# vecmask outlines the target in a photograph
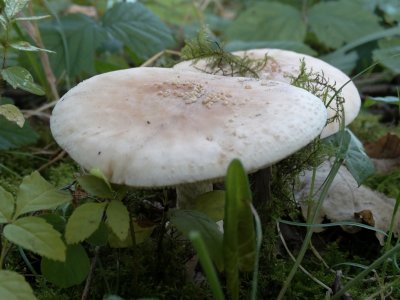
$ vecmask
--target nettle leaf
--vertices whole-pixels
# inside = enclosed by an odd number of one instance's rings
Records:
[[[22,128],[25,122],[24,116],[23,115],[21,111],[15,105],[9,104],[3,104],[5,105],[0,105],[0,115],[4,116],[6,119],[17,124],[18,126]]]
[[[311,7],[308,13],[309,22],[311,29],[316,35],[319,40],[328,47],[336,49],[346,42],[349,42],[356,39],[371,33],[382,29],[379,24],[379,18],[372,12],[363,9],[356,3],[352,3],[354,1],[343,0],[339,1],[321,2]]]
[[[59,190],[45,180],[39,173],[40,172],[34,171],[30,176],[25,176],[20,186],[19,190],[17,194],[16,209],[15,218],[24,213],[47,209],[53,209],[60,205],[70,202],[72,200],[72,196],[68,192]]]
[[[96,49],[106,40],[106,33],[103,29],[94,19],[82,14],[71,14],[59,18],[60,24],[54,20],[40,23],[40,29],[46,48],[54,50],[56,54],[48,55],[54,71],[59,78],[65,71],[69,77],[74,77],[83,73],[90,75],[95,73],[94,59]]]
[[[4,188],[0,186],[0,224],[3,223],[8,223],[12,218],[14,211],[15,201],[11,193],[7,192]]]
[[[304,40],[306,33],[306,25],[303,21],[300,11],[289,5],[283,4],[276,2],[258,2],[247,9],[229,26],[226,32],[226,38],[229,40],[257,41],[268,40],[290,40],[300,42]]]
[[[5,7],[4,12],[7,18],[10,19],[11,19],[19,13],[26,5],[29,1],[30,0],[5,0]]]
[[[29,144],[36,142],[39,136],[30,126],[26,121],[24,125],[21,129],[15,122],[8,121],[5,117],[0,115],[0,150],[6,150]]]
[[[117,237],[122,241],[126,239],[128,235],[130,225],[129,224],[130,220],[129,213],[125,205],[120,201],[112,200],[109,204],[106,211],[106,217],[107,215],[106,223]]]
[[[5,226],[3,231],[4,237],[15,244],[40,255],[54,260],[65,261],[65,256],[66,247],[61,238],[61,234],[53,228],[53,226],[40,217],[28,216],[19,219]]]
[[[24,277],[20,274],[14,271],[0,270],[0,299],[17,300],[37,300],[30,285],[26,281]]]
[[[68,220],[66,227],[65,237],[68,244],[74,244],[84,240],[93,234],[98,228],[103,217],[104,211],[107,203],[103,202],[104,203],[87,203],[83,204],[75,209]]]
[[[391,39],[386,39],[378,41],[379,48],[373,51],[373,56],[374,60],[378,61],[387,68],[396,74],[400,74],[400,38],[389,38]]]
[[[22,67],[18,66],[13,66],[1,70],[1,75],[5,81],[9,83],[13,88],[18,88],[40,96],[45,94],[44,90],[38,85],[34,83],[33,78],[29,71]]]
[[[42,51],[52,53],[56,53],[53,51],[37,47],[32,45],[28,42],[24,41],[18,41],[20,42],[11,43],[10,46],[11,47],[17,50],[24,51]]]
[[[103,198],[112,198],[113,194],[109,183],[102,178],[97,177],[99,176],[89,175],[85,175],[78,177],[77,180],[82,188],[87,192],[92,195]]]
[[[84,248],[79,244],[75,245],[68,245],[66,252],[66,257],[65,262],[61,262],[43,258],[41,262],[41,271],[42,273],[48,281],[62,288],[67,288],[82,283],[86,278],[89,272],[90,268],[90,261],[88,256]]]
[[[114,38],[122,42],[128,47],[141,59],[146,59],[154,54],[167,48],[174,44],[174,40],[170,30],[161,20],[142,4],[138,3],[117,3],[103,15],[101,22],[106,31]]]

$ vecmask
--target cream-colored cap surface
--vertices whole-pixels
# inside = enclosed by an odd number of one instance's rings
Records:
[[[347,125],[355,119],[359,112],[361,104],[361,100],[357,89],[354,84],[347,75],[335,67],[321,60],[308,55],[286,50],[276,49],[257,49],[253,50],[232,52],[233,54],[242,57],[246,56],[252,59],[262,59],[268,54],[268,58],[265,67],[259,72],[258,76],[262,79],[274,80],[291,83],[291,76],[298,76],[300,72],[301,59],[304,59],[305,65],[307,70],[324,76],[329,82],[329,84],[334,85],[336,89],[340,89],[344,85],[340,95],[344,98],[345,125]],[[213,74],[221,74],[222,72],[217,73],[207,65],[207,59],[195,61],[184,61],[174,66],[174,68],[185,70],[198,71],[202,71]],[[339,131],[339,123],[335,121],[328,124],[322,132],[321,137],[326,137]],[[336,113],[336,105],[334,100],[328,109],[328,118],[333,117]],[[330,97],[334,94],[332,90]]]
[[[153,187],[170,186],[224,177],[229,163],[233,158],[239,158],[249,172],[271,165],[297,151],[319,135],[326,122],[326,109],[319,99],[305,91],[281,82],[227,77],[161,68],[135,68],[97,75],[79,84],[64,95],[55,106],[51,119],[51,130],[56,141],[76,161],[86,169],[100,168],[111,182],[139,187]]]

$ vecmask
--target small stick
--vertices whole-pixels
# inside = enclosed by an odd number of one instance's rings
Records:
[[[95,250],[95,254],[92,260],[92,261],[88,277],[87,277],[84,289],[82,293],[81,300],[85,300],[88,298],[89,294],[89,290],[92,279],[97,261],[98,259],[100,247],[96,245]]]
[[[43,170],[49,166],[57,161],[62,159],[65,155],[66,153],[63,149],[59,154],[48,162],[37,169],[38,172],[39,170],[39,172]]]

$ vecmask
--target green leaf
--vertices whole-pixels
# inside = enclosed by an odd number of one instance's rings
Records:
[[[385,19],[387,22],[400,21],[400,2],[397,0],[380,0],[378,5],[379,9],[383,11],[385,15]]]
[[[188,210],[171,210],[170,213],[170,223],[174,226],[188,238],[191,231],[198,231],[201,235],[207,247],[207,249],[213,261],[221,272],[223,268],[222,245],[222,234],[217,225],[213,220],[206,215],[200,212]]]
[[[23,115],[19,109],[14,105],[10,104],[3,104],[5,105],[0,105],[0,115],[2,115],[8,120],[15,123],[21,128],[22,128],[25,122],[24,116]]]
[[[105,181],[97,176],[91,175],[85,175],[78,177],[77,180],[82,188],[87,192],[92,195],[97,197],[106,198],[112,198],[113,194],[109,183]]]
[[[400,101],[400,98],[398,97],[391,96],[379,97],[375,97],[367,96],[363,104],[364,107],[367,108],[371,106],[380,102],[382,102],[390,104],[395,104],[399,105]]]
[[[346,42],[349,42],[365,35],[381,30],[379,23],[379,18],[371,12],[363,9],[356,3],[346,0],[337,1],[321,2],[311,7],[308,13],[309,22],[311,29],[316,35],[319,40],[328,47],[336,49]]]
[[[23,41],[18,41],[20,42],[15,42],[10,44],[11,47],[17,50],[24,51],[42,51],[50,53],[56,53],[53,51],[41,48],[39,48],[30,44],[29,42]]]
[[[319,58],[338,68],[347,74],[351,74],[352,70],[354,69],[357,63],[359,57],[356,51],[352,51],[348,53],[337,52],[333,52]]]
[[[33,82],[33,78],[29,71],[22,67],[18,66],[13,66],[1,70],[1,75],[5,81],[6,81],[14,88],[18,88],[40,96],[45,94],[44,90],[38,85]]]
[[[117,237],[122,241],[126,239],[128,235],[129,229],[129,222],[130,220],[129,213],[125,205],[120,201],[112,200],[109,204],[106,211],[106,217],[107,215],[106,223]]]
[[[235,159],[229,165],[225,181],[226,193],[226,198],[224,224],[223,251],[225,271],[226,273],[228,289],[233,299],[237,299],[239,291],[239,270],[250,272],[254,267],[256,252],[256,243],[255,230],[251,208],[252,197],[246,173],[240,161]]]
[[[174,42],[171,32],[167,26],[155,15],[143,5],[137,2],[138,3],[117,3],[105,13],[101,20],[103,26],[108,33],[114,38],[122,42],[128,47],[141,59],[146,59],[150,57],[154,54],[167,48],[173,46]]]
[[[53,226],[54,229],[61,233],[63,233],[65,229],[66,222],[65,218],[59,215],[52,213],[49,213],[40,215],[37,216],[43,219],[48,223]]]
[[[35,21],[51,18],[51,15],[43,15],[39,16],[32,16],[18,17],[14,19],[17,21]]]
[[[4,188],[0,186],[0,224],[3,223],[8,223],[12,218],[14,212],[14,208],[15,202],[13,197],[11,193],[7,192]]]
[[[68,244],[74,244],[82,241],[87,238],[96,231],[99,226],[103,216],[105,208],[107,203],[103,202],[104,203],[86,203],[80,206],[74,210],[69,219],[67,223],[65,235]]]
[[[373,56],[374,60],[378,61],[384,66],[396,74],[400,74],[400,38],[390,38],[386,39],[378,41],[379,48],[373,51]]]
[[[24,177],[17,194],[16,207],[16,212],[14,218],[16,218],[20,215],[28,212],[32,212],[47,209],[53,209],[60,205],[70,202],[72,200],[72,196],[68,192],[59,190],[45,180],[39,173],[40,172],[35,171],[30,175]]]
[[[42,259],[41,264],[41,271],[42,273],[48,281],[62,288],[67,288],[82,283],[86,278],[89,273],[90,267],[90,263],[89,258],[84,248],[79,244],[75,245],[68,245],[66,252],[66,257],[65,262],[60,262],[52,260],[45,258]]]
[[[226,32],[226,39],[231,40],[256,41],[271,40],[297,41],[301,43],[304,39],[306,34],[306,24],[303,22],[301,14],[297,9],[289,5],[283,4],[276,2],[257,2],[244,11],[228,28]]]
[[[169,23],[180,25],[187,24],[194,22],[199,20],[198,13],[195,6],[192,1],[183,0],[163,0],[162,4],[158,2],[152,1],[148,1],[145,6],[157,15],[163,20]]]
[[[293,51],[310,55],[315,55],[318,53],[307,45],[301,42],[293,41],[248,41],[234,40],[224,45],[224,49],[231,52],[234,51],[243,50],[258,49],[269,48],[284,49]]]
[[[103,223],[105,222],[101,222],[99,226],[94,233],[89,236],[86,241],[92,245],[95,246],[103,246],[107,245],[109,237],[109,228]]]
[[[0,270],[0,299],[15,300],[37,300],[30,285],[27,283],[24,277],[16,272],[4,270]]]
[[[82,74],[91,75],[95,73],[94,61],[96,49],[106,40],[106,34],[103,29],[94,19],[82,14],[71,14],[59,18],[59,24],[56,20],[41,22],[39,26],[46,48],[54,51],[57,53],[49,56],[52,67],[55,73],[58,77],[65,73],[70,77],[74,77]]]
[[[210,192],[205,193],[197,197],[194,201],[194,209],[203,213],[207,215],[211,218],[216,222],[224,219],[224,215],[225,197],[225,191],[219,190],[215,190]]]
[[[16,123],[15,123],[8,120],[4,117],[0,115],[0,150],[6,150],[29,144],[36,142],[39,136],[30,126],[26,121],[24,125],[21,129]]]
[[[10,19],[11,19],[19,13],[26,5],[29,1],[30,0],[5,0],[5,7],[4,12],[7,18]]]
[[[26,249],[45,257],[56,260],[63,261],[65,260],[65,252],[66,248],[64,243],[61,238],[61,234],[53,228],[53,226],[47,223],[44,219],[38,217],[31,216],[27,217],[24,217],[17,220],[12,223],[5,226],[3,232],[6,239]]]

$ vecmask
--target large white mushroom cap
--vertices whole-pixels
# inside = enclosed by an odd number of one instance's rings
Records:
[[[292,79],[300,74],[300,69],[301,61],[304,60],[307,71],[312,70],[313,73],[322,75],[328,80],[329,84],[334,85],[337,90],[344,86],[341,91],[341,95],[344,99],[345,125],[347,125],[353,121],[359,113],[361,101],[358,91],[354,84],[347,75],[335,67],[319,59],[306,55],[287,50],[275,49],[257,49],[253,50],[232,52],[233,54],[242,57],[246,56],[252,59],[263,59],[267,54],[268,58],[266,64],[257,75],[262,79],[276,80],[283,82],[290,83]],[[212,70],[208,63],[208,59],[203,59],[195,61],[191,60],[179,63],[173,67],[177,69],[196,71],[201,71],[213,74],[221,74],[221,71]],[[328,124],[322,132],[321,137],[323,138],[333,134],[339,131],[339,122],[335,121]],[[337,110],[335,101],[333,101],[328,109],[328,118],[334,117]],[[334,92],[330,91],[330,96],[333,96]]]
[[[57,143],[68,152],[71,157],[86,169],[100,168],[111,182],[139,187],[153,187],[170,186],[224,177],[228,165],[232,159],[239,158],[249,172],[268,166],[290,155],[307,144],[319,135],[326,122],[326,109],[319,99],[304,90],[279,82],[227,77],[161,68],[134,68],[95,76],[79,84],[63,96],[54,108],[51,120],[51,130]]]

